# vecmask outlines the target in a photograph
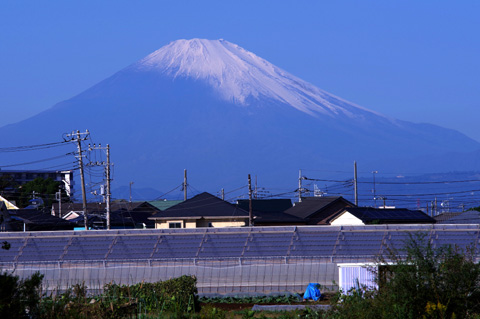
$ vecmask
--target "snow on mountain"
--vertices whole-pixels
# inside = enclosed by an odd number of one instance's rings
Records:
[[[175,78],[181,77],[207,81],[219,94],[223,99],[244,106],[249,105],[249,99],[257,99],[266,98],[290,105],[301,111],[314,116],[321,114],[336,117],[362,118],[369,115],[383,116],[377,113],[353,104],[320,89],[311,84],[296,77],[237,45],[221,39],[217,40],[194,39],[174,41],[149,55],[135,64],[131,68],[141,71],[157,70],[162,73]]]
[[[88,129],[92,134],[93,143],[109,144],[115,168],[115,188],[133,181],[139,187],[154,187],[160,189],[172,189],[187,167],[192,184],[211,191],[225,187],[237,188],[248,174],[257,174],[264,185],[288,189],[297,183],[298,168],[319,168],[332,171],[349,168],[355,159],[364,170],[425,172],[479,169],[478,156],[464,156],[461,152],[473,152],[480,149],[480,144],[459,132],[428,124],[419,124],[391,119],[336,97],[284,71],[252,53],[224,40],[204,40],[194,39],[175,41],[109,77],[81,93],[21,122],[0,128],[0,136],[8,137],[1,140],[0,147],[39,144],[61,140],[63,133]],[[4,165],[36,161],[55,155],[50,148],[30,155],[23,152],[3,153],[0,160]],[[58,159],[58,167],[67,168],[73,165],[71,160]],[[55,166],[49,162],[47,166],[27,167],[36,169]]]

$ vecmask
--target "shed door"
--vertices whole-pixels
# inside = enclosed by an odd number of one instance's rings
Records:
[[[357,288],[365,286],[369,288],[376,288],[377,286],[375,282],[375,274],[372,272],[370,267],[362,266],[339,266],[339,283],[341,291],[346,294],[353,288]]]

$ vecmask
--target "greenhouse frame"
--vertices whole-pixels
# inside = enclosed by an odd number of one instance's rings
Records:
[[[479,256],[480,225],[382,225],[360,226],[310,226],[168,229],[33,232],[0,232],[0,241],[9,243],[11,248],[0,252],[0,268],[24,278],[38,271],[44,275],[44,288],[48,291],[62,291],[76,284],[85,283],[90,292],[100,292],[105,284],[114,283],[123,285],[164,280],[184,275],[196,275],[199,295],[246,295],[291,294],[304,291],[306,286],[312,282],[319,283],[326,289],[334,291],[340,289],[347,291],[358,278],[370,284],[372,278],[365,269],[378,261],[380,256],[386,256],[392,248],[400,252],[412,234],[423,234],[434,248],[449,244],[462,248],[473,247],[477,260]]]

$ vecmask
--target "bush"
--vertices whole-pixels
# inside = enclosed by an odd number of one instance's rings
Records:
[[[44,276],[37,272],[30,277],[20,281],[19,277],[6,272],[0,273],[0,318],[23,318],[27,316],[34,318],[38,317],[39,309],[39,305],[41,298],[41,284]]]
[[[160,315],[164,318],[182,318],[196,310],[197,298],[196,277],[184,276],[178,278],[152,283],[142,283],[130,286],[124,285],[109,284],[105,285],[103,295],[87,297],[87,287],[83,284],[74,285],[61,295],[44,298],[41,304],[41,317],[46,318],[127,318],[134,317],[140,314]]]
[[[141,303],[145,310],[150,313],[155,311],[178,312],[183,312],[190,313],[198,310],[198,300],[196,284],[196,276],[184,276],[154,283],[142,283],[131,286],[121,286],[114,284],[107,284],[104,288],[104,296],[112,298],[129,298]]]
[[[474,249],[468,248],[464,250],[450,246],[434,249],[426,239],[424,235],[410,237],[403,252],[391,251],[389,255],[379,260],[380,270],[375,273],[379,289],[369,290],[364,288],[359,291],[351,291],[349,295],[336,298],[341,303],[335,303],[327,318],[351,318],[353,313],[355,318],[366,318],[370,317],[383,318],[465,318],[480,314],[480,265],[474,262]]]

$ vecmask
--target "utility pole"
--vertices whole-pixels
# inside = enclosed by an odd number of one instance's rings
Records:
[[[132,186],[134,183],[132,180],[129,184],[129,201],[131,204],[132,200]]]
[[[225,200],[225,196],[224,189],[223,187],[221,190],[221,196],[222,200]]]
[[[82,194],[82,198],[84,217],[85,230],[88,230],[87,206],[86,199],[85,183],[84,179],[84,175],[83,158],[81,144],[80,132],[77,129],[77,141],[78,153],[80,172],[81,182]]]
[[[358,193],[357,176],[357,164],[355,160],[354,162],[354,197],[355,205],[358,206]]]
[[[379,172],[377,171],[372,171],[373,177],[373,194],[374,204],[374,208],[376,208],[376,190],[375,175]]]
[[[60,201],[62,200],[61,187],[59,187],[59,191],[56,194],[56,199],[59,203],[59,209],[58,216],[56,217],[62,218],[61,209],[62,202]]]
[[[106,205],[106,227],[108,231],[110,228],[110,221],[111,217],[110,215],[111,193],[111,175],[110,170],[111,166],[110,159],[110,148],[108,143],[105,147],[101,147],[100,143],[97,147],[95,143],[92,148],[89,144],[89,151],[95,150],[97,149],[106,151],[106,162],[101,162],[89,163],[86,165],[96,165],[98,166],[103,165],[105,168],[106,187],[105,191],[106,193],[104,198]],[[130,203],[131,201],[131,187],[130,189]]]
[[[184,201],[188,200],[187,199],[187,171],[188,170],[184,169],[184,180],[183,184],[184,196]]]
[[[251,177],[249,173],[248,176],[248,183],[249,201],[249,225],[250,227],[253,226],[253,218],[252,201],[252,192]]]
[[[299,182],[298,191],[298,201],[301,202],[302,202],[302,197],[301,199],[302,191],[302,172],[300,168],[299,173],[299,179],[298,184]]]
[[[78,152],[78,156],[80,172],[81,183],[83,208],[84,218],[85,230],[88,230],[87,205],[86,198],[84,175],[83,157],[82,150],[81,141],[87,139],[89,134],[88,130],[87,129],[85,133],[80,133],[78,129],[76,133],[76,137]],[[80,138],[82,134],[86,135],[85,136],[84,138]],[[72,133],[72,137],[74,135],[73,131]]]
[[[111,187],[110,182],[111,182],[110,173],[110,149],[109,144],[107,144],[106,149],[106,201],[106,212],[107,226],[107,230],[110,230],[111,225],[110,222],[111,217],[110,214],[111,191]]]
[[[77,132],[73,132],[70,134],[65,134],[65,137],[70,138],[69,141],[76,141],[78,150],[78,157],[80,173],[81,181],[82,196],[83,210],[84,216],[85,230],[88,230],[87,207],[86,196],[84,176],[83,157],[81,143],[81,141],[87,140],[90,134],[88,130],[85,131],[85,133],[81,133],[78,129]]]

